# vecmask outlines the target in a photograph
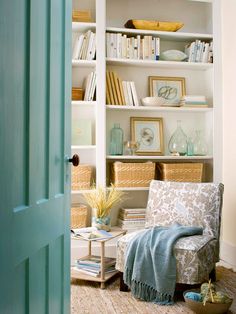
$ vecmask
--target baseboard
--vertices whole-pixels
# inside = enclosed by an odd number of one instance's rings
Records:
[[[228,268],[233,268],[234,271],[236,271],[236,246],[224,241],[221,241],[220,248],[220,264]]]

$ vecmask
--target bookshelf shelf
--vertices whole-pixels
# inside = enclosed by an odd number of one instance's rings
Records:
[[[107,63],[108,65],[119,66],[128,66],[143,67],[147,67],[169,69],[174,69],[195,70],[199,70],[199,71],[211,69],[213,68],[213,64],[211,63],[201,63],[185,62],[165,61],[144,60],[137,60],[125,59],[107,58]]]
[[[126,156],[127,155],[118,156],[108,155],[107,158],[107,160],[172,160],[176,161],[183,160],[185,161],[190,160],[192,161],[197,160],[209,160],[213,159],[213,156],[168,156],[170,155],[162,156],[138,156],[140,155]]]
[[[111,27],[107,27],[106,31],[109,32],[120,33],[134,35],[139,35],[137,34],[144,35],[150,35],[161,38],[162,39],[170,40],[183,41],[189,41],[198,39],[205,40],[211,40],[213,39],[213,35],[211,34],[191,33],[177,32],[157,31],[146,30],[132,29],[125,28]]]
[[[149,191],[149,187],[118,187],[115,189],[128,192],[134,192],[145,191]],[[106,188],[109,190],[112,188],[108,187]]]
[[[78,195],[90,193],[94,191],[96,191],[91,189],[89,190],[73,190],[72,189],[71,194],[76,195]]]
[[[96,60],[90,60],[92,61],[84,60],[72,60],[72,66],[75,67],[95,67],[96,65]]]
[[[111,105],[106,105],[106,109],[109,110],[118,110],[123,111],[121,110],[128,111],[145,111],[143,112],[151,111],[162,112],[166,112],[185,113],[183,112],[190,113],[192,112],[197,113],[209,112],[213,111],[213,108],[199,108],[191,107],[193,108],[187,107],[161,107],[135,106],[131,106]]]
[[[73,150],[89,150],[96,149],[96,145],[72,145],[71,148]]]
[[[80,22],[72,22],[72,31],[74,32],[78,32],[83,33],[89,30],[93,30],[93,32],[96,28],[96,23],[92,23]]]
[[[76,106],[81,107],[85,107],[83,108],[90,107],[95,107],[97,103],[95,102],[97,101],[72,101],[71,103],[72,105],[78,107]]]

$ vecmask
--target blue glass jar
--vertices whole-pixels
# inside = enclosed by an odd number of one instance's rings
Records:
[[[120,127],[120,125],[119,123],[115,123],[113,128],[111,130],[110,139],[109,154],[112,155],[123,155],[123,131]]]

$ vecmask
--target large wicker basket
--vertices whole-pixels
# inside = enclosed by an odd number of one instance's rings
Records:
[[[160,179],[166,181],[187,182],[202,182],[203,167],[203,163],[159,163],[157,168],[158,168],[160,176]]]
[[[71,229],[86,227],[87,225],[88,210],[87,206],[86,206],[82,204],[77,204],[79,205],[73,205],[75,206],[71,207]]]
[[[76,167],[72,166],[72,171],[71,186],[72,190],[84,190],[89,189],[91,188],[92,170],[92,166],[88,165],[80,165]]]
[[[118,187],[148,187],[150,183],[150,181],[154,179],[155,177],[155,163],[151,162],[141,163],[129,163],[115,162],[112,166],[112,170],[111,172],[112,176],[112,180],[115,186]]]

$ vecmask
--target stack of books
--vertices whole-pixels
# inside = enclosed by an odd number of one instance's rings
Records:
[[[135,83],[132,81],[123,81],[119,78],[115,72],[111,72],[107,71],[106,74],[106,102],[107,104],[116,105],[139,106],[139,102],[136,90]]]
[[[205,96],[197,95],[186,95],[182,97],[181,96],[180,104],[181,106],[186,107],[204,108],[208,107],[207,101]]]
[[[90,275],[94,277],[100,277],[101,275],[101,257],[97,256],[88,256],[90,257],[86,257],[76,260],[73,269],[79,272],[80,273]],[[104,260],[104,266],[105,274],[112,273],[116,271],[115,268],[116,259],[115,258],[105,257]]]
[[[146,228],[145,227],[145,223],[146,209],[144,208],[131,208],[125,209],[127,208],[121,208],[119,213],[118,220],[118,226],[122,228],[120,229],[127,230],[127,232],[131,232],[137,230]]]
[[[95,58],[96,50],[96,34],[94,33],[90,30],[83,34],[78,34],[74,42],[72,57],[73,60],[92,60]]]
[[[83,100],[83,96],[84,92],[82,88],[78,87],[72,87],[72,100]]]
[[[91,72],[86,78],[84,82],[84,87],[85,91],[84,96],[84,101],[91,101],[95,98],[96,82],[96,72]]]
[[[160,39],[149,35],[141,37],[140,35],[133,37],[129,37],[125,34],[117,33],[106,33],[106,53],[108,58],[134,59],[135,60],[159,60],[160,52]]]
[[[192,62],[209,63],[213,63],[213,42],[209,43],[203,42],[200,41],[202,40],[197,40],[185,46],[185,52],[188,57],[188,62]]]
[[[92,21],[91,16],[91,11],[89,10],[73,10],[72,13],[72,21],[75,22],[90,22]]]

